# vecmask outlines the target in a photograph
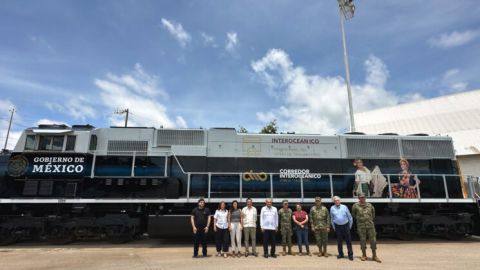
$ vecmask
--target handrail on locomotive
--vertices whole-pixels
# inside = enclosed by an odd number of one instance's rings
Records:
[[[441,198],[422,198],[419,184],[416,187],[418,194],[418,198],[411,199],[399,198],[395,198],[392,194],[391,189],[393,176],[398,178],[399,174],[381,174],[387,178],[388,197],[369,197],[370,202],[388,202],[392,203],[411,202],[475,202],[480,201],[480,176],[460,174],[414,174],[419,177],[441,177],[445,196]],[[232,172],[186,172],[174,151],[149,151],[148,154],[163,155],[166,163],[169,156],[173,157],[175,161],[178,165],[181,171],[187,178],[187,191],[186,198],[188,203],[193,199],[198,199],[190,196],[191,175],[208,175],[208,192],[205,198],[208,201],[214,202],[222,200],[221,198],[212,199],[211,192],[212,175],[233,176],[238,176],[240,190],[238,199],[242,199],[242,181],[244,173]],[[132,155],[131,177],[137,177],[135,174],[135,157],[140,156],[146,156],[148,152],[144,151],[140,152],[136,151],[100,151],[96,150],[87,152],[93,155],[93,162],[90,175],[90,178],[99,177],[95,175],[95,159],[98,154],[119,155]],[[453,177],[462,182],[463,198],[450,198],[448,192],[447,177]],[[333,203],[333,197],[335,194],[333,187],[333,176],[353,176],[356,174],[348,173],[327,173],[323,175],[327,176],[330,183],[330,196],[324,199],[324,201]],[[283,200],[285,198],[275,198],[273,190],[273,176],[281,173],[266,173],[267,177],[270,182],[270,196],[275,202]],[[300,191],[301,197],[299,198],[301,202],[305,202],[314,203],[313,198],[304,198],[303,178],[300,178]],[[353,196],[350,198],[344,198],[344,202],[353,202],[357,200]],[[168,177],[168,166],[164,166],[164,177]],[[102,178],[107,178],[111,176],[102,176]],[[262,198],[252,198],[257,200]],[[137,176],[141,178],[146,176]],[[294,197],[291,201],[295,201]]]

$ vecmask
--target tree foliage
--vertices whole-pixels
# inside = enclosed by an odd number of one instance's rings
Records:
[[[265,134],[276,134],[278,132],[278,128],[277,124],[276,119],[275,119],[271,121],[264,127],[262,129],[260,132],[260,133]]]
[[[245,127],[241,126],[239,126],[239,128],[237,130],[238,133],[248,133],[248,131]]]

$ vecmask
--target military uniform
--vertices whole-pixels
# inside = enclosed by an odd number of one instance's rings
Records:
[[[328,209],[322,205],[320,207],[314,206],[310,209],[310,214],[311,225],[316,241],[319,251],[319,256],[324,255],[322,256],[327,256],[328,229],[330,228],[330,215]]]
[[[282,244],[284,255],[286,250],[286,246],[288,246],[288,254],[291,254],[292,240],[292,233],[293,235],[292,226],[292,217],[293,213],[291,209],[289,207],[286,211],[283,207],[278,212],[279,217],[280,221],[280,230],[282,238]]]
[[[367,237],[370,241],[370,246],[372,250],[374,260],[380,262],[376,255],[376,232],[374,223],[375,215],[375,209],[373,205],[367,202],[366,201],[364,205],[358,202],[353,205],[352,210],[352,217],[356,220],[357,228],[357,232],[360,239],[360,243],[362,251],[362,260],[366,260],[366,245]]]

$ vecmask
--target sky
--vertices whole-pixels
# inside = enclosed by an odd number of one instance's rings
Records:
[[[0,8],[0,142],[4,143],[11,108],[16,108],[9,145],[12,149],[23,129],[43,123],[87,124],[102,127],[123,125],[124,115],[114,113],[129,108],[129,126],[169,127],[180,128],[244,127],[251,132],[257,132],[270,121],[276,118],[280,132],[331,134],[345,132],[349,129],[348,106],[338,5],[336,0],[314,0],[160,1],[68,1],[15,1],[1,0]],[[476,0],[396,1],[372,1],[356,1],[356,14],[345,25],[351,76],[354,111],[358,112],[480,88],[480,5]]]

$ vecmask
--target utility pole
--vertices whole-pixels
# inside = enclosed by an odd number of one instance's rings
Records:
[[[341,26],[342,37],[343,47],[343,52],[345,68],[346,76],[346,81],[348,97],[349,112],[350,118],[350,132],[356,132],[355,125],[354,114],[353,110],[352,97],[350,82],[350,74],[347,50],[345,33],[344,24],[345,21],[353,18],[355,10],[355,5],[353,4],[353,0],[338,0],[339,6]]]
[[[4,150],[7,150],[7,147],[9,135],[10,131],[13,118],[13,116],[15,112],[15,108],[13,108],[8,111],[11,112],[9,123],[9,124],[6,137],[4,148]]]
[[[128,123],[129,110],[128,108],[123,110],[118,110],[113,113],[118,114],[124,114],[124,113],[126,114],[125,119],[125,127],[127,127]]]

